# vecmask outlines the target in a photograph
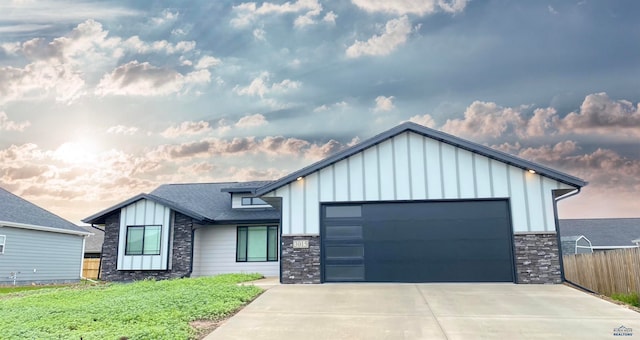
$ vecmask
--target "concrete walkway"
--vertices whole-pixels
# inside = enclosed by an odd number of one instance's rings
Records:
[[[640,313],[633,311],[563,285],[467,284],[334,284],[312,285],[273,285],[265,293],[205,338],[209,340],[222,339],[306,339],[530,339],[597,339],[614,338],[614,329],[623,325],[631,329],[632,337],[640,337]]]

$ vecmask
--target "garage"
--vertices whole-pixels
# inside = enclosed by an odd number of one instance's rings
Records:
[[[586,182],[578,178],[482,145],[410,122],[406,122],[259,188],[254,194],[280,210],[281,216],[281,248],[280,277],[282,283],[362,282],[478,282],[559,283],[563,281],[562,266],[557,234],[558,202],[578,194]]]
[[[490,200],[461,200],[351,203],[347,204],[323,204],[321,227],[322,278],[324,282],[514,282],[513,240],[509,204],[506,199]]]

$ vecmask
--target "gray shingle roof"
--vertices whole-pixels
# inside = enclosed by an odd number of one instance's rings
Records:
[[[70,222],[24,199],[9,192],[0,187],[0,221],[57,229],[68,232],[79,233],[83,233],[87,231]]]
[[[104,231],[96,227],[88,226],[80,226],[80,227],[93,234],[88,236],[85,240],[85,253],[101,253],[102,247],[104,240]]]
[[[576,177],[549,168],[476,143],[471,142],[412,122],[407,122],[399,125],[360,143],[335,154],[327,158],[295,172],[260,188],[255,191],[256,195],[260,196],[286,185],[294,181],[299,177],[303,177],[353,155],[361,151],[400,134],[409,131],[473,152],[501,162],[527,170],[533,170],[540,175],[557,180],[561,182],[578,188],[586,185],[588,183]]]
[[[275,221],[279,219],[279,212],[274,209],[231,209],[231,192],[251,192],[256,188],[269,182],[257,182],[250,182],[200,183],[172,184],[162,185],[148,194],[140,194],[116,205],[84,219],[82,221],[86,223],[97,224],[104,224],[105,217],[114,211],[141,199],[150,199],[204,223],[246,222],[253,221]]]
[[[563,219],[559,220],[559,226],[561,238],[572,236],[584,235],[591,242],[593,247],[608,247],[631,246],[635,245],[632,240],[640,238],[640,218],[620,218],[618,219]]]

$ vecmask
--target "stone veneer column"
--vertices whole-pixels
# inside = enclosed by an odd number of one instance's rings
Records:
[[[117,270],[117,260],[120,225],[120,213],[119,211],[107,216],[105,223],[105,235],[102,250],[101,263],[101,279],[109,281],[127,281],[149,279],[166,279],[190,276],[192,252],[192,239],[191,235],[193,226],[193,220],[185,215],[175,212],[170,236],[173,239],[171,265],[169,270]]]
[[[312,284],[318,284],[321,282],[320,263],[320,240],[319,236],[287,236],[283,235],[281,238],[282,247],[281,266],[281,277],[282,283],[289,284],[295,283]],[[309,248],[293,248],[293,240],[308,240],[309,244]]]
[[[562,283],[557,236],[555,233],[518,233],[514,234],[517,278],[517,283],[526,284],[553,284]]]

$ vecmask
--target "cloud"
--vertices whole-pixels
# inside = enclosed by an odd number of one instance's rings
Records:
[[[495,138],[511,132],[512,133],[518,128],[526,125],[517,109],[500,107],[495,103],[489,102],[475,101],[465,110],[463,119],[448,119],[442,127],[443,130],[454,135],[473,137],[477,139],[484,139],[488,137]]]
[[[332,11],[328,12],[327,12],[323,18],[322,21],[327,23],[334,24],[336,23],[336,20],[338,17],[339,16]]]
[[[262,41],[266,41],[266,32],[265,30],[260,28],[257,28],[253,30],[253,36],[255,40]]]
[[[231,26],[238,28],[244,28],[249,26],[261,17],[291,14],[302,14],[297,16],[294,22],[294,27],[303,27],[307,25],[315,23],[315,19],[322,11],[322,5],[316,0],[298,0],[294,2],[286,2],[282,4],[277,4],[269,2],[265,2],[258,6],[255,2],[242,3],[233,7],[233,11],[236,15],[230,22]]]
[[[240,118],[236,124],[236,126],[242,128],[255,127],[262,126],[268,124],[268,122],[265,117],[261,114],[253,114],[255,115],[251,115]]]
[[[178,19],[180,13],[177,11],[173,11],[170,9],[164,9],[160,15],[151,19],[152,22],[156,25],[162,25],[169,22],[172,22]]]
[[[405,43],[412,30],[411,24],[407,16],[403,16],[397,19],[392,19],[387,22],[383,31],[380,35],[374,35],[366,41],[361,41],[357,40],[350,46],[346,50],[347,57],[352,58],[357,58],[363,56],[382,56],[387,55],[394,51],[396,48]]]
[[[188,136],[206,133],[211,131],[211,127],[209,123],[205,121],[196,121],[198,122],[190,121],[185,121],[179,125],[170,127],[161,133],[162,136],[166,138],[174,138],[184,136]]]
[[[136,127],[133,127],[121,125],[117,125],[115,126],[109,127],[106,132],[110,134],[133,135],[140,130]]]
[[[39,0],[37,1],[4,1],[0,2],[0,13],[11,13],[10,17],[13,22],[48,23],[76,23],[87,18],[104,19],[117,19],[129,16],[136,16],[142,14],[135,10],[117,5],[109,2],[73,0]]]
[[[386,97],[382,96],[378,96],[375,100],[376,105],[375,106],[374,111],[378,112],[385,111],[390,111],[394,109],[395,107],[392,101],[396,98],[393,96]]]
[[[36,62],[27,65],[23,68],[15,68],[10,66],[4,67],[0,67],[0,104],[22,99],[27,98],[41,98],[53,94],[57,101],[67,103],[71,102],[82,95],[85,84],[79,73],[73,70],[70,65],[57,63]]]
[[[31,125],[30,121],[17,122],[9,120],[9,118],[5,112],[1,111],[0,112],[0,131],[17,131],[21,132]]]
[[[379,12],[397,15],[401,15],[410,14],[422,16],[426,14],[432,14],[440,11],[454,14],[462,12],[466,6],[467,0],[417,0],[353,0],[351,2],[361,9],[368,12]]]
[[[588,134],[592,133],[609,134],[612,128],[618,129],[622,133],[631,135],[640,136],[640,104],[635,105],[629,101],[623,100],[611,100],[605,92],[587,95],[582,103],[578,112],[571,112],[565,118],[558,122],[560,126],[560,130],[565,133],[573,133]]]
[[[204,69],[212,67],[221,64],[221,60],[211,56],[203,56],[197,63],[195,67],[195,69]]]
[[[139,62],[135,60],[118,67],[112,72],[103,76],[96,88],[95,93],[100,96],[113,95],[126,95],[153,96],[166,95],[181,92],[186,86],[208,83],[210,80],[210,73],[206,70],[196,71],[183,75],[172,69],[156,67],[147,62]]]
[[[162,52],[168,54],[185,53],[194,50],[196,46],[196,41],[180,41],[176,43],[171,43],[166,40],[163,40],[147,42],[141,40],[139,36],[133,36],[121,42],[121,47],[139,54],[144,54],[156,52]]]
[[[313,112],[321,112],[333,110],[343,110],[348,107],[349,107],[349,104],[345,101],[341,101],[333,104],[324,104],[315,108],[314,108]]]
[[[408,120],[410,121],[430,128],[434,128],[436,126],[436,122],[434,120],[431,115],[427,114],[423,115],[417,115],[413,116]]]
[[[297,81],[293,81],[289,79],[285,79],[279,83],[268,83],[270,76],[269,72],[262,72],[258,77],[253,79],[251,83],[247,86],[243,87],[236,85],[233,90],[239,95],[256,96],[262,98],[267,94],[273,92],[278,92],[282,93],[292,89],[298,89],[303,84]]]

